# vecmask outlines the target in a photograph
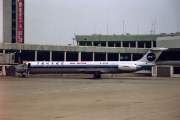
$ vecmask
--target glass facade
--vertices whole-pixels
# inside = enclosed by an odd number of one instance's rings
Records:
[[[106,42],[102,42],[101,45],[102,47],[106,47]]]
[[[114,42],[109,42],[108,45],[108,47],[114,47]]]
[[[121,53],[120,56],[120,61],[131,61],[131,54],[129,53]]]
[[[123,42],[123,47],[129,47],[129,42]]]
[[[121,45],[121,41],[119,42],[110,42],[102,41],[102,42],[100,41],[96,42],[98,41],[93,42],[93,45],[91,40],[91,42],[87,41],[88,42],[80,41],[79,44],[79,46],[97,46],[106,47],[106,46],[106,42],[108,46],[107,47],[124,47],[139,48],[147,48],[156,47],[156,43],[155,41],[151,42],[151,41],[146,42],[144,41],[145,42],[141,41],[137,41],[137,47],[136,45],[136,41],[128,41],[130,42],[126,41],[122,41],[122,46]]]
[[[180,59],[180,50],[170,50],[168,51],[164,51],[160,56],[158,59],[160,61],[168,61],[166,60],[171,61],[179,61]]]
[[[30,61],[34,61],[35,59],[35,52],[34,51],[26,50],[22,50],[21,52],[23,57],[23,60],[27,61],[25,60]]]
[[[180,67],[173,67],[174,74],[180,74]]]
[[[120,41],[119,43],[115,43],[115,47],[121,47]]]
[[[98,46],[98,44],[102,44],[99,46],[108,47],[122,47],[139,48],[147,48],[156,47],[156,40],[160,35],[156,34],[158,35],[77,35],[75,36],[76,40],[79,44],[79,46],[83,46],[85,45],[84,42],[86,43],[89,42],[94,43],[90,45],[92,46]]]
[[[16,9],[16,0],[12,0],[12,38],[11,42],[14,43],[16,43],[16,31],[17,33],[16,29],[17,31],[16,22],[17,24],[16,17],[17,12]]]
[[[136,42],[134,41],[135,42],[130,42],[130,47],[136,47]]]

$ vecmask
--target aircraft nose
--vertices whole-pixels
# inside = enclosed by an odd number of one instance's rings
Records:
[[[24,67],[23,66],[19,66],[18,68],[17,66],[16,72],[21,73],[25,72],[24,71]]]

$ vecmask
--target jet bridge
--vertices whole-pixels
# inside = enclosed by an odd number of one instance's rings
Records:
[[[0,76],[15,76],[15,68],[14,66],[18,64],[22,64],[22,54],[20,53],[0,53]]]

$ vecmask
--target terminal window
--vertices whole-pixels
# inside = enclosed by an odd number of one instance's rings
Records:
[[[180,67],[174,67],[174,74],[180,74]]]

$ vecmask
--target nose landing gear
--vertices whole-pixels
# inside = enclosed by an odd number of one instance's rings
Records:
[[[26,73],[22,73],[22,77],[26,77]]]

